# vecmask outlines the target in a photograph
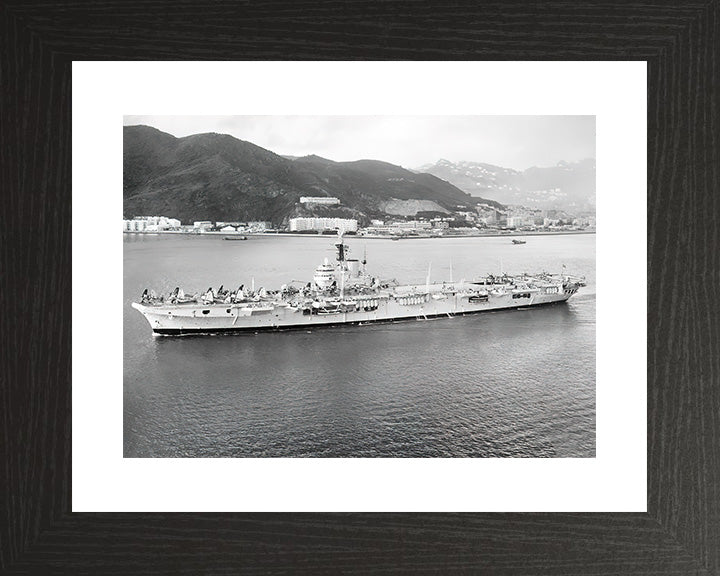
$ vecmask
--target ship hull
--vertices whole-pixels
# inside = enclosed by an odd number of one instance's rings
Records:
[[[175,335],[250,332],[312,328],[327,326],[356,325],[448,317],[491,311],[533,307],[566,302],[575,290],[551,292],[536,291],[493,293],[479,298],[465,288],[454,291],[436,285],[429,291],[420,292],[426,286],[407,286],[400,292],[359,297],[334,310],[305,308],[284,304],[243,303],[233,304],[204,304],[200,303],[149,305],[133,303],[133,307],[143,314],[156,335]]]

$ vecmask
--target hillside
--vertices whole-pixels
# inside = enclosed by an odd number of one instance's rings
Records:
[[[319,215],[332,214],[355,217],[361,220],[386,216],[384,206],[398,207],[393,201],[418,201],[417,206],[427,206],[433,203],[447,209],[474,204],[477,200],[448,182],[429,174],[418,174],[391,164],[375,160],[361,160],[353,162],[336,162],[315,156],[288,158],[231,136],[211,133],[177,138],[147,126],[126,126],[124,130],[124,217],[161,214],[175,217],[184,222],[199,220],[223,221],[269,220],[276,224],[284,223],[289,217],[314,213]],[[298,204],[300,196],[330,196],[340,198],[341,208],[305,208]]]
[[[533,167],[523,171],[518,171],[478,162],[461,162],[455,163],[445,160],[440,160],[434,164],[421,166],[418,171],[431,173],[453,184],[462,190],[474,196],[490,198],[504,204],[515,204],[533,208],[558,209],[573,212],[594,210],[596,189],[595,180],[595,159],[589,159],[574,163],[561,162],[551,167]]]

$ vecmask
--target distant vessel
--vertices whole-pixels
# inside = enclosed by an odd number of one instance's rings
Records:
[[[147,320],[155,334],[168,335],[201,334],[285,329],[346,324],[361,324],[415,319],[420,320],[439,317],[450,317],[492,310],[530,307],[567,301],[585,283],[583,278],[543,273],[535,276],[496,276],[490,275],[475,281],[431,283],[429,271],[425,285],[399,285],[394,281],[381,280],[366,273],[366,260],[348,259],[348,248],[340,234],[336,244],[336,263],[330,264],[327,258],[315,270],[312,280],[301,288],[286,284],[278,290],[270,291],[242,285],[234,291],[210,288],[201,294],[188,296],[178,287],[170,295],[158,297],[153,290],[145,290],[139,303],[131,303]]]
[[[247,240],[247,237],[245,236],[226,236],[222,239],[231,241],[238,240]]]
[[[526,241],[517,239],[512,239],[512,243],[517,245],[520,244],[526,244]]]

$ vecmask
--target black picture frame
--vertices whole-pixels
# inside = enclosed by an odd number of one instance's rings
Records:
[[[165,2],[41,3],[7,0],[0,7],[0,296],[2,356],[0,367],[0,571],[4,574],[110,574],[367,573],[590,574],[720,574],[720,321],[718,227],[720,184],[720,51],[719,0],[679,2],[648,1],[530,2],[358,2]],[[140,59],[325,60],[645,60],[648,67],[648,513],[408,514],[228,514],[71,513],[71,361],[82,362],[82,351],[72,350],[71,61]],[[624,214],[618,198],[618,219],[630,227],[635,216]],[[622,279],[634,299],[644,295],[632,294],[632,279]]]

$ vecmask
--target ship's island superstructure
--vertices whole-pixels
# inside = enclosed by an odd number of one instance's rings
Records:
[[[242,286],[233,291],[209,288],[205,293],[186,296],[183,290],[177,288],[168,296],[157,296],[154,291],[145,290],[139,303],[131,303],[146,318],[155,334],[164,335],[204,334],[249,331],[273,330],[344,324],[359,324],[455,316],[495,310],[527,307],[565,302],[584,284],[584,279],[560,274],[549,274],[510,276],[489,276],[473,281],[430,283],[430,272],[424,285],[400,285],[393,281],[383,281],[366,273],[366,260],[348,259],[348,248],[340,234],[336,244],[336,263],[332,264],[327,259],[315,269],[312,281],[299,288],[290,283],[275,291]]]

